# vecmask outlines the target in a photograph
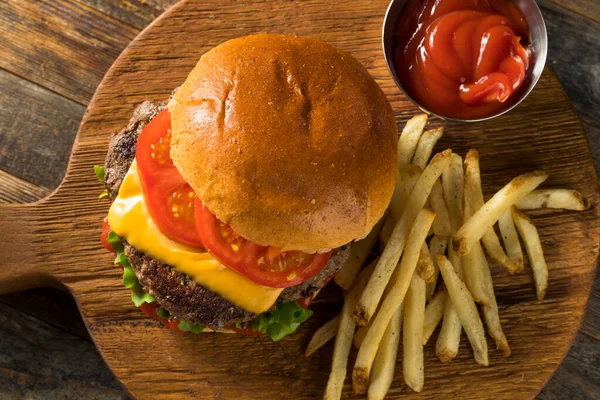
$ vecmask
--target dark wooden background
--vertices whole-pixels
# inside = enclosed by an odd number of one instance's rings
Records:
[[[111,64],[132,39],[175,0],[0,0],[0,202],[30,202],[45,196],[58,186],[64,174],[79,122],[96,87]],[[0,296],[0,399],[120,399],[128,397],[98,354],[80,318],[74,301],[66,294],[53,289],[38,289]],[[550,48],[548,62],[565,87],[585,127],[598,171],[600,164],[600,0],[538,0],[548,25]],[[538,398],[574,400],[600,398],[600,279],[597,276],[585,320],[568,356]],[[64,263],[78,261],[75,254]]]

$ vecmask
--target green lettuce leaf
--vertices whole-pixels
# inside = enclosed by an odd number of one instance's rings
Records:
[[[131,297],[133,302],[136,307],[140,307],[144,303],[152,303],[156,301],[153,297],[143,290],[142,286],[138,282],[136,286],[135,284],[131,289],[131,293],[132,291]]]
[[[195,325],[183,320],[182,319],[178,325],[178,328],[183,331],[188,331],[197,334],[202,332],[205,328],[204,326],[200,325]]]
[[[159,307],[157,310],[157,315],[162,318],[166,319],[170,319],[172,317],[169,311],[162,307]]]
[[[144,303],[151,303],[155,301],[153,297],[144,291],[136,276],[123,251],[123,246],[120,237],[111,231],[106,239],[117,253],[114,264],[120,264],[123,268],[123,273],[122,282],[125,287],[131,290],[131,297],[134,304],[139,307]]]
[[[124,248],[120,237],[112,231],[110,231],[108,235],[106,241],[110,244],[114,251],[118,253],[122,253],[124,250]]]
[[[134,287],[139,284],[139,283],[135,274],[131,266],[124,267],[123,274],[122,282],[125,287],[129,289],[133,288]]]
[[[104,180],[105,172],[104,166],[99,166],[97,165],[93,167],[95,175],[96,175],[98,180],[101,182],[105,181]]]
[[[253,331],[266,334],[274,341],[278,341],[282,339],[286,336],[296,331],[300,324],[307,320],[313,314],[311,310],[300,307],[298,303],[295,301],[287,303],[277,303],[276,310],[263,313],[250,322],[250,327]]]
[[[117,264],[121,264],[124,268],[126,267],[130,267],[130,265],[123,251],[119,252],[118,252],[114,262],[115,266]]]

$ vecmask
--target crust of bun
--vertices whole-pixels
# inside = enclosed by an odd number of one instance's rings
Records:
[[[324,42],[309,38],[288,35],[260,34],[227,41],[204,54],[169,104],[172,120],[171,156],[177,168],[209,210],[241,236],[257,244],[309,252],[324,251],[364,237],[382,216],[393,194],[395,179],[397,139],[397,127],[392,109],[383,92],[364,67],[352,56]]]

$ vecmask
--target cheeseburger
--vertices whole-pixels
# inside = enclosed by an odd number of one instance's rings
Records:
[[[385,212],[393,193],[395,182],[397,129],[392,109],[378,85],[355,58],[326,43],[313,39],[288,35],[261,34],[230,40],[205,53],[185,81],[166,102],[145,102],[136,109],[127,127],[111,137],[102,178],[112,202],[103,232],[103,244],[117,253],[116,263],[123,267],[123,284],[132,291],[133,302],[174,330],[199,332],[203,330],[268,334],[275,341],[293,332],[312,313],[306,308],[317,292],[334,276],[348,257],[351,242],[365,237]]]

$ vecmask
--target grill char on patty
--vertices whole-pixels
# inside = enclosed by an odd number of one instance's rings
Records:
[[[139,281],[145,290],[157,299],[158,303],[176,317],[195,324],[203,325],[215,330],[240,322],[245,322],[254,319],[256,315],[237,306],[228,300],[201,285],[188,276],[136,249],[123,240],[126,255]],[[112,135],[105,163],[105,184],[110,196],[114,201],[123,180],[133,161],[138,137],[143,127],[165,107],[165,102],[146,101],[136,108],[127,127]],[[322,287],[328,277],[337,272],[349,255],[349,245],[335,250],[330,260],[321,272],[314,277],[296,286],[284,288],[277,302],[288,302],[311,296]]]

